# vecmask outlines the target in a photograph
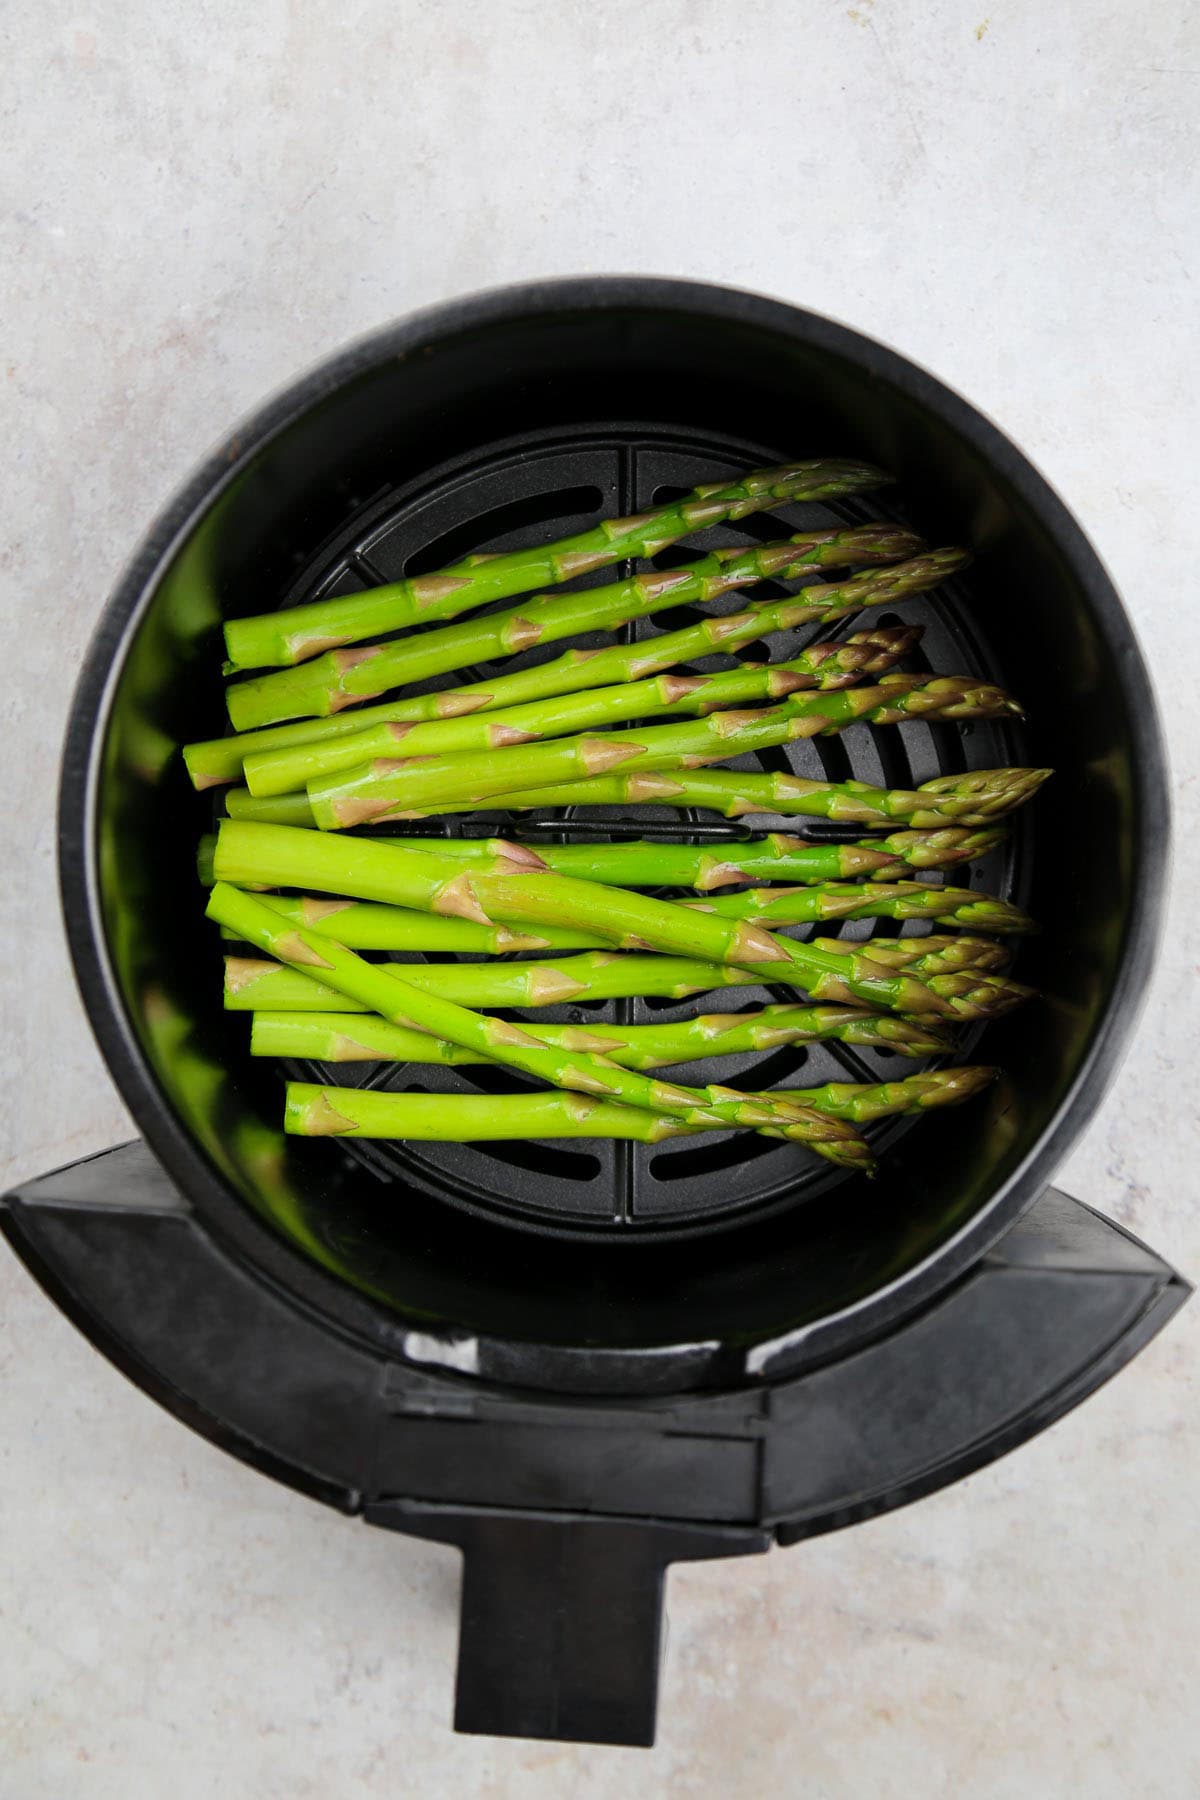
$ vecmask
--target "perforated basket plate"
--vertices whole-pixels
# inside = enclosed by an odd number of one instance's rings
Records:
[[[281,604],[352,590],[435,569],[475,552],[502,550],[579,532],[606,516],[638,512],[735,471],[782,462],[788,455],[838,453],[838,444],[780,449],[631,425],[508,440],[470,460],[438,468],[416,485],[378,496],[298,579]],[[402,1178],[455,1204],[534,1230],[637,1237],[707,1230],[803,1201],[848,1178],[798,1147],[744,1130],[649,1145],[605,1141],[406,1144],[345,1140],[345,1148],[383,1184]],[[1005,723],[851,729],[738,759],[731,766],[908,788],[940,774],[1023,761],[1020,729]],[[712,813],[646,807],[515,814],[496,809],[427,826],[432,835],[494,835],[553,842],[620,836],[723,843],[775,830],[841,836],[817,822],[764,816],[729,822]],[[722,1083],[751,1088],[899,1078],[921,1066],[888,1052],[821,1043],[679,1065],[670,1074],[685,1084]],[[867,616],[872,624],[920,621],[926,633],[908,668],[989,674],[986,642],[971,611],[969,571],[928,596]],[[892,488],[846,502],[782,506],[674,546],[653,560],[661,568],[718,545],[780,539],[804,527],[879,519],[906,521],[902,494]],[[499,1067],[281,1063],[288,1077],[406,1092],[512,1092],[523,1078]],[[621,1000],[508,1013],[512,1018],[591,1024],[674,1020],[707,1011],[738,1012],[798,998],[793,989],[739,988],[684,1000]],[[952,878],[1020,901],[1023,828],[1008,845]],[[744,661],[786,661],[811,642],[861,629],[862,614],[833,628],[810,625],[738,651]],[[698,609],[678,606],[623,628],[622,638],[650,638],[696,619]],[[879,1153],[921,1121],[902,1118],[870,1128]],[[490,665],[478,665],[415,687],[417,693],[484,678]],[[860,921],[841,926],[841,936],[862,938],[901,930],[889,921]],[[556,643],[504,663],[509,668],[557,656],[565,646]],[[575,583],[593,586],[644,565],[627,564]],[[732,593],[710,610],[739,610],[746,596]],[[964,1036],[956,1060],[969,1059],[979,1031]],[[756,600],[786,591],[775,583],[755,587]],[[699,670],[728,666],[726,657],[693,664]],[[393,960],[466,961],[444,955]],[[829,922],[813,932],[836,936],[839,926]],[[598,633],[579,644],[612,641]],[[426,827],[396,826],[406,836]]]

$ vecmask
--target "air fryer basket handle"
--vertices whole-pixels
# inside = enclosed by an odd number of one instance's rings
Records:
[[[771,1542],[770,1532],[683,1526],[651,1521],[607,1520],[579,1515],[534,1515],[385,1503],[367,1516],[408,1533],[455,1543],[465,1552],[454,1724],[459,1732],[645,1746],[654,1742],[661,1640],[664,1574],[670,1562],[763,1552]]]
[[[342,1335],[247,1270],[208,1232],[143,1143],[128,1143],[0,1195],[0,1231],[63,1309],[107,1356],[181,1420],[247,1463],[368,1522],[461,1548],[465,1562],[456,1726],[463,1731],[640,1745],[653,1741],[663,1574],[671,1561],[751,1554],[839,1528],[919,1498],[1016,1447],[1071,1409],[1137,1354],[1189,1297],[1188,1283],[1124,1229],[1052,1188],[963,1280],[893,1332],[806,1372],[785,1373],[744,1395],[697,1393],[642,1408],[562,1405],[394,1360],[388,1352]],[[630,1516],[630,1494],[677,1517]],[[590,1427],[591,1453],[581,1457],[573,1436]],[[439,1499],[405,1497],[414,1485]],[[681,1516],[703,1506],[707,1521]]]
[[[457,1730],[490,1734],[583,1738],[593,1741],[649,1744],[653,1740],[661,1640],[664,1564],[651,1535],[635,1526],[582,1526],[538,1520],[509,1519],[484,1523],[472,1535],[464,1560],[455,1714]]]

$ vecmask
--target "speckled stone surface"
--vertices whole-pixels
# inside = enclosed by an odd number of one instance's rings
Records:
[[[1196,1101],[1200,755],[1196,361],[1200,34],[1194,8],[1091,0],[827,0],[597,0],[209,5],[14,0],[0,17],[3,484],[0,514],[6,783],[0,1172],[11,1181],[121,1139],[129,1127],[89,1037],[64,960],[53,871],[55,767],[71,682],[104,594],[148,517],[230,421],[339,341],[418,304],[528,275],[617,270],[705,276],[803,301],[890,341],[965,392],[1017,438],[1077,511],[1121,585],[1153,665],[1173,752],[1178,810],[1174,899],[1162,961],[1129,1063],[1060,1181],[1200,1274]],[[433,1796],[789,1795],[811,1800],[1189,1799],[1200,1791],[1196,1305],[1117,1382],[1020,1454],[911,1510],[783,1554],[673,1573],[659,1745],[652,1753],[454,1738],[449,1734],[457,1581],[455,1553],[365,1530],[251,1474],[160,1413],[83,1342],[8,1256],[0,1256],[0,1788],[3,1800]]]

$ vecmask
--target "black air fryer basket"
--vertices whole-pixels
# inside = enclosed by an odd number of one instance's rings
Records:
[[[760,1551],[897,1506],[1014,1446],[1087,1394],[1165,1323],[1188,1289],[1154,1254],[1047,1183],[1104,1092],[1147,977],[1163,884],[1167,805],[1162,749],[1141,657],[1109,580],[1070,515],[1012,445],[963,401],[888,350],[828,321],[753,296],[685,283],[608,279],[505,290],[420,315],[353,347],[265,409],[216,453],[150,534],[104,616],[77,694],[65,756],[60,827],[64,901],[77,974],[98,1039],[144,1138],[9,1195],[4,1228],[53,1296],[132,1377],[198,1429],[273,1474],[374,1522],[462,1546],[465,1568],[456,1725],[461,1729],[634,1743],[652,1739],[663,1570],[671,1560]],[[213,808],[186,783],[178,746],[222,730],[220,619],[434,569],[467,554],[562,536],[740,470],[823,453],[863,457],[896,473],[895,489],[830,505],[786,506],[704,537],[704,544],[774,538],[813,524],[888,516],[976,552],[968,573],[874,621],[921,620],[928,666],[991,676],[1021,695],[1029,722],[853,731],[744,759],[745,765],[904,787],[971,766],[1051,764],[1058,773],[971,879],[1041,920],[1016,969],[1046,997],[963,1041],[959,1057],[1000,1063],[1005,1076],[984,1100],[930,1122],[894,1121],[880,1134],[881,1176],[868,1184],[751,1132],[664,1143],[380,1144],[284,1139],[278,1068],[250,1060],[245,1021],[222,1012],[217,936],[203,924],[194,850]],[[647,810],[453,817],[440,828],[556,842],[605,833],[725,841],[751,834],[742,822]],[[903,1074],[889,1053],[824,1045],[684,1066],[679,1079],[759,1086]],[[339,1065],[335,1077],[412,1090],[506,1087],[485,1069]],[[695,1003],[624,1001],[538,1011],[540,1019],[671,1018]],[[741,654],[782,660],[818,634],[814,628]],[[625,629],[651,636],[692,616],[680,608]],[[737,989],[724,1011],[786,997],[769,989]]]

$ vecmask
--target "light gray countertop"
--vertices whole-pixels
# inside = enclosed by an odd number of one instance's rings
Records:
[[[421,303],[530,275],[617,270],[710,277],[795,299],[889,341],[967,394],[1017,439],[1077,512],[1122,589],[1155,674],[1176,768],[1175,895],[1163,955],[1132,1055],[1060,1182],[1200,1275],[1198,1171],[1200,712],[1197,312],[1200,31],[1194,7],[1029,0],[613,0],[174,4],[14,0],[2,20],[3,538],[5,852],[0,1150],[4,1184],[120,1140],[130,1128],[89,1036],[64,959],[54,880],[54,785],[70,686],[105,593],[149,517],[210,443],[259,398],[351,335]],[[652,1753],[451,1737],[457,1555],[357,1526],[256,1476],[174,1423],[104,1362],[4,1254],[0,1260],[0,1784],[2,1800],[448,1796],[796,1795],[808,1800],[1186,1799],[1200,1791],[1196,1305],[1115,1383],[1022,1452],[911,1509],[783,1554],[674,1572],[659,1744]]]

